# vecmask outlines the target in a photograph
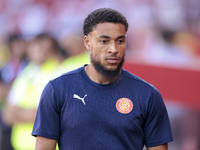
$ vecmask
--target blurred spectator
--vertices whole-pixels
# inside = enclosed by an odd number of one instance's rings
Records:
[[[3,117],[4,122],[8,125],[13,125],[12,130],[11,141],[14,149],[19,150],[35,150],[35,138],[31,136],[31,132],[36,113],[37,107],[42,90],[46,84],[52,77],[52,75],[59,63],[57,58],[58,54],[58,45],[56,40],[47,34],[40,34],[30,41],[28,45],[28,54],[30,62],[27,66],[16,79],[13,84],[9,93],[8,98],[8,102],[5,109]]]
[[[179,47],[189,56],[200,56],[200,43],[198,37],[197,37],[189,32],[181,32],[177,33],[174,37],[174,44]]]
[[[24,40],[21,36],[16,34],[17,35],[11,35],[8,40],[8,46],[10,55],[9,56],[9,60],[7,64],[0,70],[0,80],[8,84],[11,84],[15,79],[19,73],[20,72],[21,72],[28,63],[27,59],[26,58],[26,44]]]
[[[9,52],[6,40],[5,39],[1,39],[1,36],[0,38],[0,68],[1,68],[8,62],[9,56]],[[5,36],[4,38],[6,38]]]
[[[86,52],[86,49],[83,43],[83,37],[84,37],[82,33],[76,33],[74,32],[69,35],[65,36],[64,36],[59,39],[60,45],[65,49],[68,56],[68,57],[75,56],[76,56],[81,53]]]
[[[188,64],[190,60],[190,58],[187,54],[183,52],[181,48],[176,46],[174,43],[174,38],[177,33],[173,31],[165,29],[160,29],[162,30],[158,30],[158,34],[156,38],[155,36],[154,42],[147,43],[145,46],[144,50],[145,50],[143,55],[144,55],[145,58],[144,59],[155,64],[169,65],[178,64]]]
[[[4,102],[6,98],[8,92],[13,82],[20,72],[25,68],[28,63],[28,62],[26,58],[26,44],[24,39],[18,34],[12,34],[14,35],[10,35],[7,42],[8,44],[9,55],[9,59],[7,63],[1,68],[0,73],[0,93],[1,109],[4,109]],[[0,116],[1,134],[1,142],[0,149],[3,150],[8,150],[12,149],[10,142],[11,126],[8,126],[4,124],[1,117]]]
[[[83,34],[78,33],[74,33],[68,36],[62,37],[60,40],[60,46],[64,48],[66,55],[67,53],[67,58],[63,61],[57,69],[56,72],[57,76],[63,74],[61,73],[67,72],[82,66],[85,64],[89,64],[90,62],[90,58],[89,53],[86,49],[83,43]]]

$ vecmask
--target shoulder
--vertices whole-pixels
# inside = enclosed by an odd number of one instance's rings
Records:
[[[122,73],[123,78],[125,78],[126,85],[128,85],[135,89],[135,91],[136,91],[142,95],[145,96],[149,97],[149,100],[154,101],[152,102],[159,101],[161,100],[163,103],[162,97],[160,92],[153,84],[149,83],[143,79],[131,73],[126,70],[123,70],[123,75]]]
[[[124,69],[122,71],[122,75],[123,79],[124,79],[128,82],[138,86],[146,87],[151,89],[155,87],[154,86],[143,79],[135,75]]]
[[[58,77],[55,78],[51,80],[50,81],[52,85],[57,85],[58,83],[58,86],[62,85],[66,83],[74,82],[74,80],[78,80],[77,78],[82,76],[83,74],[84,67],[80,67],[80,68],[67,72],[63,74]]]

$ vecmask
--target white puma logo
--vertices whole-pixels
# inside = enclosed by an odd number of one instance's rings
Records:
[[[87,95],[87,94],[82,98],[75,94],[74,93],[73,98],[76,98],[82,101],[84,104],[85,106],[85,102],[84,99]]]

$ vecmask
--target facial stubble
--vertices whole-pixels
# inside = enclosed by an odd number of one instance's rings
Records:
[[[121,72],[121,70],[125,60],[125,55],[123,56],[121,61],[115,70],[110,70],[108,69],[99,62],[101,61],[95,60],[92,56],[91,54],[90,56],[91,62],[93,65],[96,71],[103,76],[107,78],[115,78],[119,76]]]

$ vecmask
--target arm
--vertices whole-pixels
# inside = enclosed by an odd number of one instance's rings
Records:
[[[61,134],[60,127],[60,113],[58,104],[56,103],[57,101],[54,94],[54,89],[49,81],[49,84],[47,84],[41,96],[40,102],[37,111],[37,113],[35,121],[33,128],[32,135],[37,137],[36,142],[36,150],[55,150],[55,148],[57,141],[60,137],[60,132]]]
[[[8,102],[7,102],[5,110],[3,114],[3,118],[4,122],[8,125],[13,125],[15,123],[30,122],[34,122],[36,114],[36,109],[24,109],[17,106],[13,105]]]
[[[145,123],[144,121],[145,127],[144,129],[145,133],[145,144],[149,149],[147,150],[159,150],[159,149],[163,150],[167,150],[167,144],[169,142],[173,141],[171,129],[168,115],[167,110],[165,106],[164,102],[158,90],[154,88],[152,92],[147,106],[145,118]],[[167,143],[166,144],[162,144],[165,143]]]
[[[168,143],[165,143],[165,144],[153,147],[150,147],[146,149],[148,150],[168,150]]]
[[[10,89],[11,85],[9,84],[4,83],[0,81],[0,102],[6,99],[6,97]]]
[[[37,136],[36,143],[36,145],[35,150],[55,150],[57,141],[52,139],[44,138],[46,137]]]

